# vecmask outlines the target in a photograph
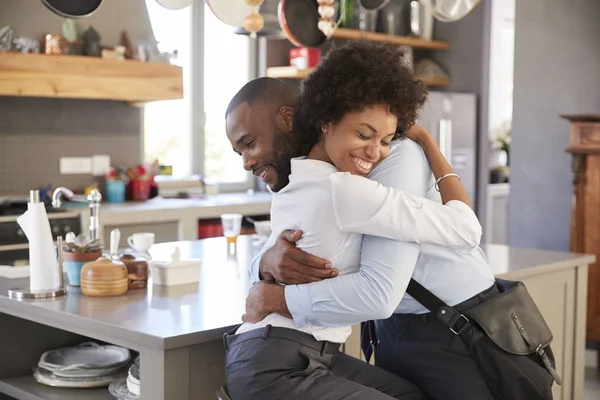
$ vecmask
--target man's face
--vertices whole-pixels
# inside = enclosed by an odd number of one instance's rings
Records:
[[[289,181],[290,167],[290,159],[300,155],[300,147],[292,134],[293,110],[288,107],[282,107],[277,110],[268,107],[250,106],[245,102],[235,108],[226,119],[226,130],[228,138],[232,145],[234,151],[242,156],[244,169],[252,172],[255,176],[259,177],[275,192],[286,186]]]

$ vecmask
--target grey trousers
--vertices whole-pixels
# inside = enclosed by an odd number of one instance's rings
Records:
[[[232,400],[340,400],[344,399],[361,400],[388,400],[392,399],[415,400],[427,399],[421,390],[414,384],[389,372],[339,352],[339,344],[314,340],[312,336],[295,330],[268,326],[264,328],[238,335],[225,334],[227,387]]]

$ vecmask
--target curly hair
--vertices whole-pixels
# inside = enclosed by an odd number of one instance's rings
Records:
[[[337,123],[346,113],[361,111],[370,106],[382,103],[389,104],[391,112],[397,116],[398,124],[395,139],[405,137],[405,133],[416,121],[419,110],[427,100],[427,86],[420,80],[416,79],[410,69],[401,63],[404,52],[399,46],[360,40],[351,40],[341,47],[330,50],[318,66],[302,83],[299,102],[294,120],[294,130],[303,142],[313,145],[320,140],[322,133],[322,126],[330,122]]]

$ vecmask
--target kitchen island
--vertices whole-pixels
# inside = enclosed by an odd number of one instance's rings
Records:
[[[224,381],[222,334],[241,322],[248,285],[247,267],[258,248],[250,236],[241,236],[238,240],[236,255],[229,254],[224,238],[154,245],[151,251],[153,258],[167,257],[177,245],[183,257],[197,257],[203,260],[199,283],[171,287],[151,286],[146,290],[133,290],[122,296],[110,298],[93,298],[82,295],[78,289],[73,289],[64,297],[51,300],[16,300],[5,297],[9,288],[27,284],[27,280],[0,280],[0,400],[4,394],[13,398],[30,400],[111,399],[107,389],[65,389],[46,387],[35,382],[31,372],[43,351],[92,339],[124,346],[141,354],[141,390],[143,400],[214,399],[216,390]],[[587,265],[595,260],[593,256],[490,245],[484,247],[495,274],[503,278],[524,280],[554,333],[553,347],[564,383],[562,387],[555,387],[555,399],[582,399],[587,278]],[[358,356],[355,334],[344,348],[347,353]]]

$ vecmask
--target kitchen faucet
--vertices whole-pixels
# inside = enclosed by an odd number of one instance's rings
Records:
[[[60,187],[55,189],[52,196],[52,203],[53,207],[58,208],[63,204],[61,198],[64,197],[71,201],[78,202],[88,202],[90,210],[90,227],[89,225],[90,237],[93,240],[98,239],[99,227],[99,213],[102,197],[101,193],[97,189],[93,189],[87,196],[83,195],[76,195],[70,190],[64,187]]]

